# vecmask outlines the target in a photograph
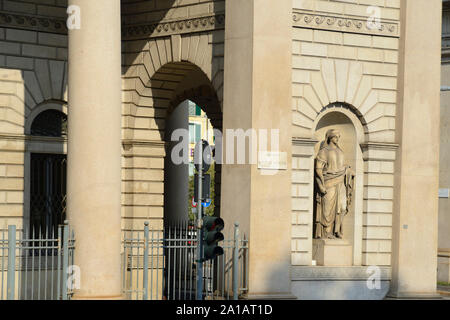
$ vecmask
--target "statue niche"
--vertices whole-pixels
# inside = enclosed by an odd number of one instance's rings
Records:
[[[314,216],[314,239],[342,239],[344,233],[343,226],[344,218],[347,214],[352,201],[354,185],[355,174],[348,165],[345,164],[345,155],[339,144],[340,134],[338,130],[331,129],[326,132],[325,139],[321,144],[319,151],[315,160],[315,184],[314,193],[315,197]]]

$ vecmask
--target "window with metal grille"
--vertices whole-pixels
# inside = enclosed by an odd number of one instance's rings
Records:
[[[30,230],[37,238],[40,234],[44,238],[51,235],[56,235],[58,225],[63,224],[65,218],[66,196],[66,155],[56,154],[47,154],[33,153],[31,156],[31,186],[30,190],[31,194],[30,199]]]
[[[57,235],[58,225],[63,224],[66,217],[65,211],[66,205],[66,175],[67,159],[65,154],[54,154],[42,152],[43,153],[31,153],[30,169],[30,230],[32,238],[36,239],[41,238],[46,238]],[[58,137],[65,137],[67,130],[67,116],[62,112],[55,110],[47,110],[38,115],[34,120],[31,127],[31,135],[35,136]]]

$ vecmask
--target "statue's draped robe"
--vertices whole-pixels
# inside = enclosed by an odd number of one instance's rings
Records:
[[[352,196],[354,180],[354,176],[348,166],[345,166],[340,170],[335,171],[330,168],[336,168],[337,159],[336,158],[336,153],[342,153],[341,149],[333,149],[323,146],[319,152],[316,160],[316,164],[321,164],[323,168],[324,186],[327,192],[324,196],[317,189],[315,194],[316,202],[315,231],[315,238],[320,239],[332,237],[336,235],[342,235],[342,226],[344,216],[348,213],[348,209]]]

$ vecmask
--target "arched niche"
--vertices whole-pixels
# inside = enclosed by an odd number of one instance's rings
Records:
[[[343,225],[344,231],[342,241],[336,241],[334,246],[334,242],[330,240],[329,253],[332,258],[334,250],[336,255],[340,255],[338,243],[346,243],[351,246],[351,255],[346,259],[336,259],[333,263],[333,258],[328,259],[323,265],[334,266],[342,265],[347,266],[357,266],[362,264],[362,235],[364,180],[364,164],[362,150],[360,145],[365,142],[366,135],[363,124],[358,115],[352,112],[351,108],[335,104],[325,108],[315,121],[313,136],[318,143],[315,146],[314,154],[316,158],[322,141],[324,141],[326,132],[331,129],[336,129],[341,133],[340,146],[345,155],[345,164],[350,166],[355,173],[353,198],[348,213],[345,217]],[[317,242],[313,241],[313,260],[318,251]],[[348,246],[346,252],[350,251]]]

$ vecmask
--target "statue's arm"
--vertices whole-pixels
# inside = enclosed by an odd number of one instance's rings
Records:
[[[323,195],[327,193],[326,191],[323,173],[324,165],[325,167],[325,162],[322,161],[318,159],[316,161],[316,167],[315,172],[316,180],[319,190]]]

